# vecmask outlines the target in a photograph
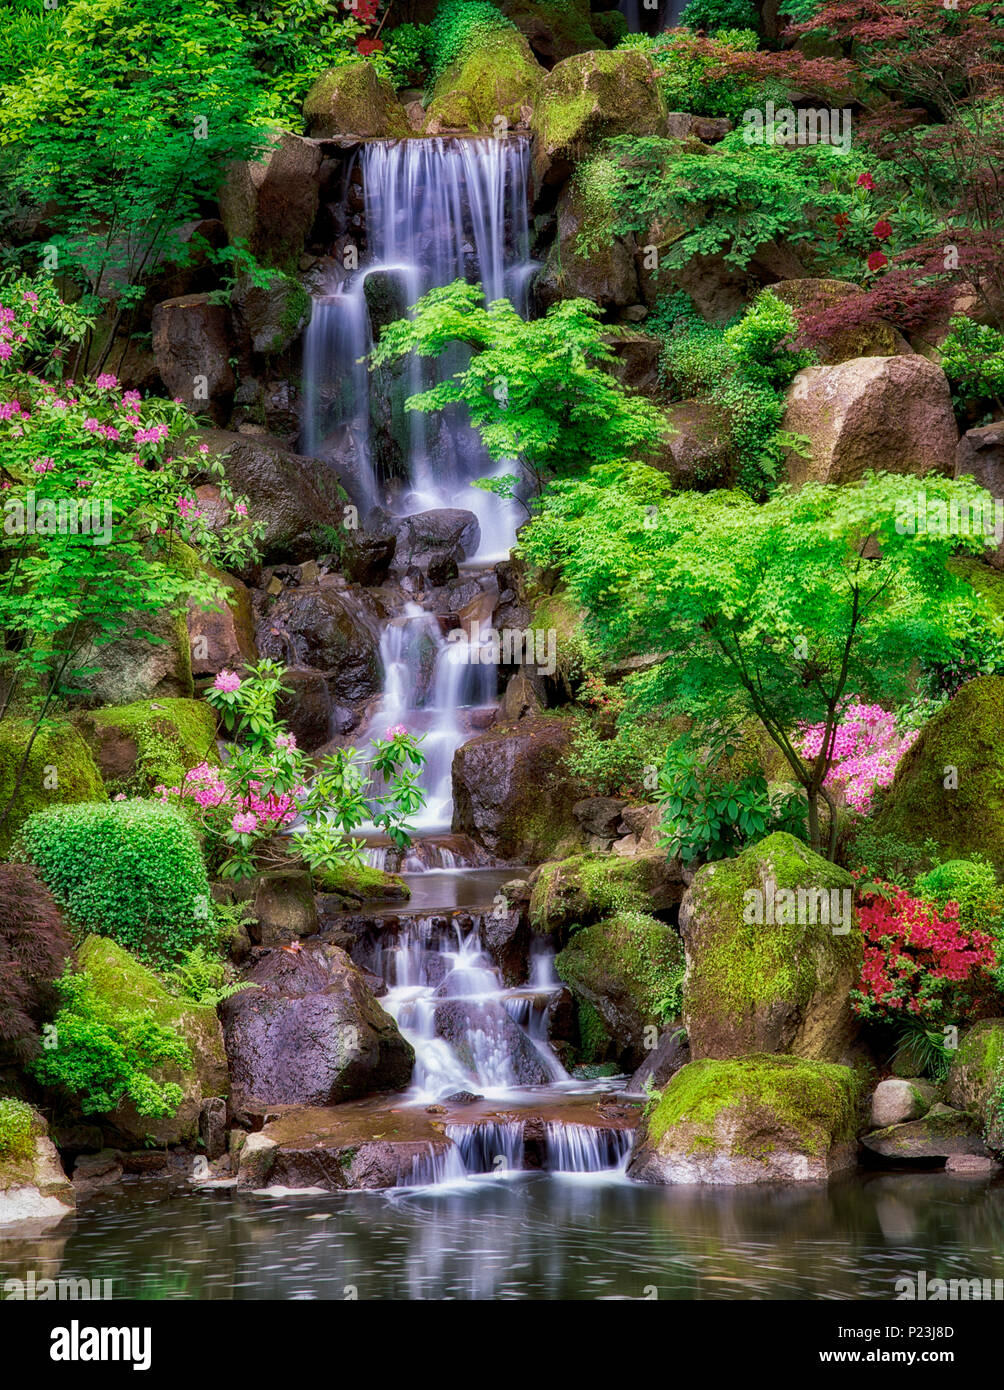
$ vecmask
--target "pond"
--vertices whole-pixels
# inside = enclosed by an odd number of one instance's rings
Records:
[[[564,1300],[597,1299],[725,1300],[891,1300],[897,1279],[926,1271],[927,1278],[1004,1278],[1004,1185],[936,1173],[860,1174],[824,1187],[733,1189],[646,1187],[613,1175],[498,1174],[431,1188],[369,1193],[237,1196],[230,1190],[167,1189],[139,1179],[91,1199],[60,1227],[37,1240],[0,1240],[0,1275],[113,1279],[114,1297],[217,1300]]]

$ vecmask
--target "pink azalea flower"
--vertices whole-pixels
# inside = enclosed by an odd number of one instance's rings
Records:
[[[224,693],[232,693],[241,687],[241,679],[236,673],[228,669],[224,669],[219,672],[214,681],[214,688]]]

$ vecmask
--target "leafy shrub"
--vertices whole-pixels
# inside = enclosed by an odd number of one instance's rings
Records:
[[[918,873],[929,868],[937,853],[936,843],[931,838],[921,845],[911,843],[889,834],[877,834],[870,824],[865,823],[857,830],[848,843],[846,861],[849,869],[862,871],[869,877],[905,888],[911,884]]]
[[[953,696],[961,686],[980,675],[1004,672],[1004,641],[999,626],[983,611],[964,599],[951,607],[952,623],[937,645],[922,655],[917,686],[921,698],[941,703]]]
[[[653,774],[663,759],[667,744],[679,731],[679,721],[657,717],[618,718],[612,733],[607,733],[590,718],[577,721],[571,745],[565,757],[565,765],[570,774],[587,785],[593,795],[641,795],[655,791]]]
[[[500,30],[515,30],[516,26],[487,0],[443,0],[436,12],[431,27],[432,80],[437,79],[449,65],[463,57],[466,50],[475,47],[485,36]]]
[[[864,938],[864,955],[859,987],[851,992],[852,1007],[863,1019],[896,1024],[912,1018],[929,1025],[958,1021],[970,1013],[978,991],[980,974],[992,969],[996,960],[990,936],[961,922],[958,905],[952,901],[939,908],[894,885],[875,880],[859,885],[857,896],[858,919]]]
[[[1004,333],[993,327],[979,324],[962,315],[956,315],[950,322],[950,332],[940,347],[941,364],[958,397],[964,401],[971,398],[996,403],[1004,409]]]
[[[111,938],[143,958],[170,960],[198,943],[208,930],[209,883],[197,836],[189,819],[176,808],[153,801],[139,799],[106,804],[86,803],[37,812],[22,827],[19,848],[36,866],[58,902],[65,906],[73,928]]]
[[[780,102],[785,91],[778,83],[765,88],[764,84],[724,70],[729,58],[738,53],[756,51],[758,38],[751,28],[723,28],[718,29],[714,38],[699,37],[681,29],[671,30],[653,37],[631,35],[617,47],[644,48],[655,67],[660,88],[670,110],[686,111],[696,115],[714,117],[723,116],[739,122],[745,110],[760,105],[771,95]],[[713,5],[717,0],[704,0]]]
[[[432,60],[433,31],[429,24],[402,23],[390,32],[387,42],[387,51],[392,63],[392,79],[396,88],[422,86],[428,74]]]
[[[785,457],[785,447],[796,441],[781,432],[785,391],[795,373],[814,360],[812,353],[792,346],[798,330],[793,310],[765,289],[739,321],[724,329],[704,323],[683,296],[673,295],[660,302],[651,327],[663,340],[660,368],[664,383],[673,398],[707,400],[721,407],[727,415],[740,483],[755,495],[769,489],[778,476]]]
[[[215,1007],[223,1000],[244,989],[254,987],[248,983],[236,981],[231,967],[202,942],[186,953],[180,962],[165,974],[165,979],[170,989],[180,997],[189,999],[198,1004]]]
[[[59,1001],[54,985],[73,946],[54,899],[29,865],[0,864],[0,1057],[8,1053],[21,1062],[38,1051],[38,1025],[50,1016]]]
[[[949,903],[957,904],[960,923],[969,930],[984,933],[993,941],[996,962],[993,972],[996,990],[1004,991],[1004,889],[998,883],[993,865],[981,856],[975,855],[969,859],[948,861],[935,865],[932,869],[916,878],[913,888],[921,897],[939,907],[945,907]]]
[[[689,0],[680,16],[680,24],[692,30],[702,30],[713,35],[720,30],[741,30],[754,31],[759,28],[760,18],[756,7],[751,0]]]
[[[31,1105],[13,1097],[0,1096],[0,1162],[28,1158],[32,1153],[36,1134],[39,1128],[39,1118]]]
[[[805,838],[805,802],[797,792],[786,792],[772,798],[765,778],[761,773],[737,779],[721,775],[717,764],[735,754],[739,742],[731,732],[714,735],[707,750],[699,748],[692,734],[684,734],[668,747],[659,777],[659,801],[664,813],[662,843],[686,864],[698,859],[708,861],[729,857],[775,831],[786,831]]]
[[[55,1018],[57,1046],[43,1051],[30,1067],[32,1074],[44,1085],[61,1087],[75,1096],[82,1114],[113,1112],[124,1099],[132,1100],[139,1115],[162,1116],[174,1114],[184,1094],[177,1083],[155,1081],[150,1070],[169,1063],[184,1067],[191,1064],[190,1048],[178,1032],[157,1022],[149,1010],[120,1010],[99,996],[90,975],[67,972],[57,984],[63,1003]]]

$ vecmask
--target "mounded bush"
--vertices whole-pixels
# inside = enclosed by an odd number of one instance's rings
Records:
[[[206,934],[209,918],[209,881],[196,833],[189,819],[173,806],[147,799],[56,808],[34,814],[22,827],[19,851],[32,861],[77,930],[107,936],[144,958],[170,960],[192,947]]]

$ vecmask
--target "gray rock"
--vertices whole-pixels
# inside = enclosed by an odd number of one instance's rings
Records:
[[[250,933],[256,944],[268,947],[281,946],[316,934],[319,925],[310,874],[304,870],[284,869],[265,872],[255,882],[253,901],[254,922],[250,925]]]
[[[344,705],[353,705],[378,693],[383,685],[379,654],[379,618],[371,601],[361,591],[341,591],[325,585],[283,592],[258,627],[256,639],[261,655],[283,660],[290,665],[308,668],[325,673],[332,701]]]
[[[972,1116],[936,1103],[923,1118],[877,1130],[862,1137],[861,1142],[869,1151],[893,1163],[909,1163],[919,1160],[946,1159],[951,1156],[965,1155],[990,1156]]]
[[[872,1096],[871,1107],[871,1123],[874,1128],[880,1129],[918,1119],[927,1113],[937,1096],[937,1088],[926,1082],[891,1078],[880,1082]]]

